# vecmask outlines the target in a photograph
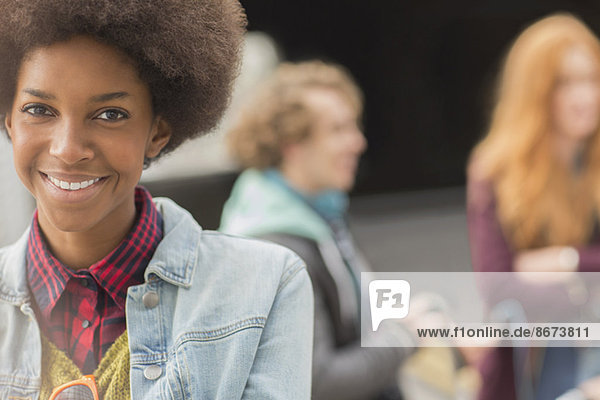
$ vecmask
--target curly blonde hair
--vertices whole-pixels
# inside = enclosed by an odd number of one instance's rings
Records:
[[[329,89],[334,90],[344,97],[353,108],[358,116],[362,114],[363,97],[359,88],[349,73],[341,66],[320,61],[308,61],[299,63],[282,63],[275,72],[258,90],[256,94],[240,113],[238,119],[227,135],[228,146],[233,156],[242,166],[261,169],[278,166],[282,159],[282,147],[287,144],[297,143],[309,137],[312,130],[314,116],[305,99],[307,91],[315,89]]]

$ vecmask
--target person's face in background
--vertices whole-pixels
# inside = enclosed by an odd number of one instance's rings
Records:
[[[589,50],[581,46],[569,48],[564,55],[560,67],[552,99],[552,127],[555,133],[568,141],[581,142],[588,138],[597,131],[600,119],[600,67],[597,60]]]
[[[302,191],[313,194],[323,190],[334,190],[349,191],[354,184],[355,176],[359,158],[366,148],[366,140],[360,129],[357,112],[345,98],[334,89],[310,89],[306,94],[305,101],[314,116],[313,128],[309,137],[299,143],[290,145],[284,151],[284,161],[282,167],[282,171],[287,178]]]

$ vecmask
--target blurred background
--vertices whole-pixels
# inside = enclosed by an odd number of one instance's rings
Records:
[[[207,137],[191,141],[144,172],[142,182],[156,196],[168,196],[189,210],[205,229],[216,229],[223,204],[237,175],[236,166],[230,161],[223,145],[222,134],[236,110],[256,84],[270,73],[279,61],[319,58],[347,66],[365,93],[364,131],[370,145],[362,160],[350,210],[352,228],[362,249],[375,269],[381,271],[470,271],[464,203],[465,166],[470,150],[485,132],[493,99],[495,78],[502,58],[512,40],[526,25],[543,16],[560,10],[572,12],[582,18],[596,33],[600,33],[600,6],[594,1],[545,0],[495,1],[465,1],[331,0],[325,1],[249,0],[242,2],[248,14],[249,31],[242,70],[230,111],[219,128]],[[0,141],[0,173],[4,188],[0,195],[0,206],[16,211],[0,215],[0,245],[14,241],[30,221],[34,204],[13,173],[9,143]]]

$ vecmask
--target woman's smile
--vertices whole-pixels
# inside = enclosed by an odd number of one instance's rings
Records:
[[[98,194],[108,177],[96,177],[77,175],[70,176],[66,174],[52,173],[46,173],[40,172],[40,175],[46,189],[48,197],[53,199],[58,202],[71,203],[80,203],[88,201]]]
[[[73,191],[85,189],[89,187],[98,182],[102,178],[96,178],[88,180],[84,180],[79,182],[74,182],[64,181],[54,177],[51,175],[45,175],[56,187],[65,190]]]

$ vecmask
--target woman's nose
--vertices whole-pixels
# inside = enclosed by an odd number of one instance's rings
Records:
[[[56,126],[56,129],[50,134],[52,135],[50,143],[49,154],[61,160],[66,164],[72,165],[93,158],[94,153],[88,139],[85,134],[85,129],[83,124],[79,124],[66,120]]]
[[[366,150],[367,146],[367,141],[361,129],[356,129],[354,136],[355,150],[356,148],[357,153],[361,154]]]

